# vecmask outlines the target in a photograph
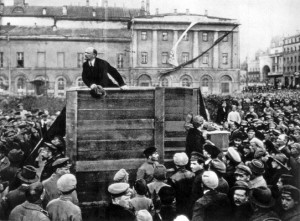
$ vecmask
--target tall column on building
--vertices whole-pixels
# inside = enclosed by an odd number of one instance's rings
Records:
[[[131,54],[132,60],[132,68],[135,68],[137,65],[138,52],[137,47],[137,36],[138,38],[137,34],[138,35],[137,31],[133,31],[132,42],[132,50],[130,54]]]
[[[157,50],[158,52],[157,43],[157,30],[153,30],[152,35],[153,33],[152,40],[152,67],[156,67],[158,66],[157,57],[158,57]]]
[[[219,66],[219,48],[218,44],[214,46],[213,49],[213,68],[218,68]],[[218,38],[218,31],[215,31],[214,34],[214,43]]]
[[[198,36],[198,31],[194,31],[193,42],[193,57],[191,58],[194,58],[198,56],[199,55],[199,51]],[[193,63],[193,67],[195,68],[199,67],[199,60],[197,60]]]
[[[178,37],[178,31],[176,30],[172,31],[174,32],[173,35],[173,45],[175,45],[176,41],[177,43]]]

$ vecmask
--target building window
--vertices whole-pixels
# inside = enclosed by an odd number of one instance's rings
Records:
[[[124,64],[124,57],[122,53],[118,53],[120,54],[117,54],[117,68],[123,68]]]
[[[228,53],[223,53],[222,56],[222,63],[224,64],[228,64]]]
[[[182,87],[191,87],[191,83],[192,83],[190,79],[191,78],[185,77],[182,79]]]
[[[141,63],[143,64],[147,64],[148,62],[148,53],[146,52],[142,52],[141,55]]]
[[[204,54],[203,57],[203,64],[208,64],[208,54]]]
[[[46,56],[45,52],[37,52],[38,62],[38,67],[46,67],[46,63],[45,58],[46,60]]]
[[[81,87],[85,85],[82,79],[82,77],[78,77],[76,80],[76,86]]]
[[[78,68],[82,67],[84,60],[84,54],[82,53],[78,53],[77,56],[77,66]]]
[[[23,68],[24,66],[24,53],[22,52],[17,52],[17,68]]]
[[[24,94],[26,91],[26,83],[25,78],[21,77],[17,79],[17,86],[16,84],[17,88],[17,93]]]
[[[189,36],[187,32],[183,37],[184,42],[185,41],[189,41]]]
[[[224,42],[228,42],[228,35],[224,37],[222,41]]]
[[[208,87],[209,86],[209,82],[208,78],[204,78],[202,81],[202,87]]]
[[[167,78],[163,78],[161,81],[161,86],[164,87],[168,87],[169,85],[168,79]]]
[[[293,63],[293,57],[291,57],[291,63]]]
[[[3,52],[0,52],[0,68],[3,68],[4,66],[4,56]]]
[[[7,86],[5,79],[2,77],[0,77],[0,90],[7,90],[8,87]]]
[[[66,82],[65,78],[61,77],[59,77],[58,79],[57,77],[56,84],[56,96],[63,97],[65,96]]]
[[[166,64],[168,60],[168,52],[162,52],[162,64]]]
[[[208,41],[208,35],[205,31],[203,34],[202,32],[202,40],[206,42]]]
[[[141,40],[147,40],[147,32],[141,32]]]
[[[63,68],[65,65],[65,53],[63,52],[58,52],[57,55],[57,67]]]
[[[298,58],[298,62],[300,62],[300,55]]]
[[[167,41],[168,39],[168,33],[167,32],[163,32],[162,35],[162,39],[163,41]]]
[[[138,85],[141,86],[146,87],[150,87],[151,85],[151,78],[146,74],[141,75],[138,79]]]
[[[184,63],[188,61],[189,61],[189,53],[185,52],[183,52],[182,55],[182,63]]]

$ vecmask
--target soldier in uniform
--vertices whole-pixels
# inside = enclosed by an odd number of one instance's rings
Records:
[[[25,194],[26,196],[26,201],[20,205],[19,205],[13,209],[9,217],[9,221],[50,221],[49,217],[48,216],[48,212],[42,209],[41,204],[41,196],[43,192],[43,187],[41,183],[40,182],[36,182],[36,183],[31,184]]]

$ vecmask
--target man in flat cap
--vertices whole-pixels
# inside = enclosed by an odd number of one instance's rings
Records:
[[[42,182],[43,186],[44,186],[45,192],[43,203],[45,205],[46,205],[52,200],[58,198],[61,194],[57,186],[57,182],[60,177],[65,174],[69,174],[70,172],[70,167],[69,158],[58,158],[52,165],[54,169],[55,172],[47,179]],[[77,205],[78,203],[77,193],[75,189],[71,195],[72,199],[72,202]]]
[[[43,193],[43,185],[39,182],[35,182],[37,183],[30,184],[28,189],[26,191],[26,201],[20,205],[16,206],[12,211],[10,214],[9,219],[11,221],[20,221],[18,220],[27,221],[50,221],[48,212],[47,211],[42,209],[41,204],[41,197]]]
[[[85,51],[85,57],[86,61],[83,64],[82,79],[85,84],[92,90],[99,88],[108,87],[119,87],[122,89],[128,88],[119,72],[106,61],[101,59],[97,58],[97,51],[96,49],[92,47],[88,47]],[[109,75],[112,77],[117,84],[116,84],[110,79]]]
[[[238,181],[242,181],[247,183],[247,185],[250,180],[250,178],[252,174],[251,170],[248,166],[240,164],[240,165],[237,166],[236,169],[234,173],[236,182]]]
[[[186,165],[187,165],[189,160],[187,155],[183,152],[181,153],[177,153],[173,156],[173,160],[176,167],[176,173],[171,176],[168,181],[168,184],[174,188],[176,192],[176,208],[177,214],[183,214],[187,216],[191,216],[191,207],[190,202],[191,204],[190,196],[192,188],[194,176],[194,173],[191,172],[186,169]]]
[[[193,214],[192,221],[198,221],[219,220],[227,220],[231,207],[230,202],[226,194],[217,192],[215,189],[218,187],[218,178],[215,172],[211,171],[205,171],[202,176],[202,180],[203,196],[199,199],[196,202],[193,209]]]
[[[146,162],[145,162],[138,168],[137,175],[137,179],[144,179],[148,185],[153,179],[153,176],[155,167],[159,164],[158,161],[159,155],[157,151],[157,148],[153,147],[149,147],[143,151],[146,158]]]
[[[77,181],[76,177],[72,174],[64,174],[58,179],[57,183],[57,187],[60,192],[61,192],[61,196],[60,197],[49,202],[46,208],[49,214],[50,219],[53,220],[63,220],[82,221],[81,209],[71,201],[72,197],[71,196],[72,192],[76,190]]]

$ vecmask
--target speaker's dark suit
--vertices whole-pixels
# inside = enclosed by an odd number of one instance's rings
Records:
[[[104,60],[97,58],[95,58],[94,66],[92,67],[90,66],[88,61],[84,62],[83,65],[82,79],[85,84],[89,87],[93,84],[100,85],[103,87],[118,87],[118,85],[114,84],[110,78],[108,77],[108,73],[114,78],[119,85],[119,87],[123,86],[125,84],[122,77],[118,71],[107,62]]]

